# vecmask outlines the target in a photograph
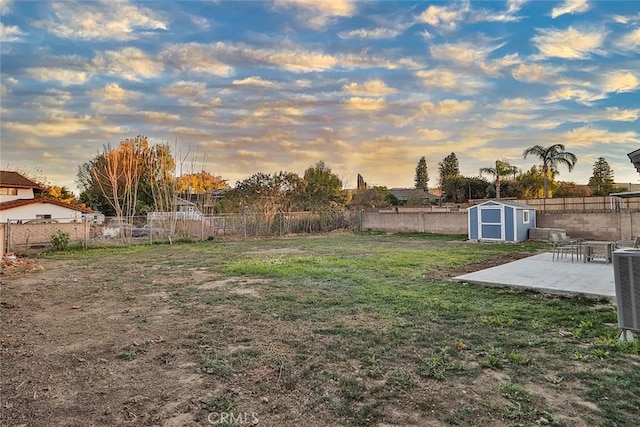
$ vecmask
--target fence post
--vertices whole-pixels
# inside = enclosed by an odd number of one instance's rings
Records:
[[[243,217],[243,229],[244,239],[247,239],[247,211],[245,207]]]
[[[7,218],[6,235],[6,253],[13,252],[11,230],[11,220]]]

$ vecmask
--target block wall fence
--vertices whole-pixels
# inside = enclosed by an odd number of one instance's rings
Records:
[[[619,212],[569,212],[563,213],[537,212],[536,217],[537,227],[566,229],[568,235],[587,239],[606,240],[612,240],[631,239],[636,236],[640,235],[640,211],[623,210]],[[389,212],[362,211],[360,229],[364,231],[371,230],[391,232],[426,232],[446,234],[468,234],[467,212]]]

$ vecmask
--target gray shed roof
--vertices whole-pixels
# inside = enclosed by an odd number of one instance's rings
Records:
[[[535,210],[535,208],[529,205],[517,202],[510,201],[506,200],[491,200],[472,206],[466,209],[470,209],[474,207],[483,205],[489,203],[494,203],[501,204],[521,209]]]
[[[610,196],[622,198],[627,198],[640,197],[640,191],[627,191],[629,192],[611,193],[609,194]]]

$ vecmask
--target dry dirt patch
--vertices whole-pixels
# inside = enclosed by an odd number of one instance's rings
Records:
[[[514,252],[509,252],[489,259],[462,265],[460,267],[453,269],[430,269],[427,274],[431,277],[441,278],[446,279],[470,273],[501,265],[535,255],[530,253]]]
[[[2,300],[7,304],[2,306],[2,417],[4,425],[121,425],[129,423],[141,425],[162,424],[167,420],[188,416],[192,420],[200,400],[207,397],[207,388],[203,386],[204,377],[196,374],[191,354],[185,347],[185,332],[195,329],[199,319],[178,315],[163,291],[150,293],[148,298],[127,300],[122,294],[98,283],[68,279],[81,274],[77,266],[65,261],[38,261],[42,268],[40,273],[26,274],[16,270],[5,270],[1,287]],[[123,287],[136,285],[121,277]]]
[[[272,281],[268,279],[255,278],[233,277],[227,277],[229,278],[220,279],[207,282],[196,286],[196,288],[205,290],[210,289],[227,289],[232,290],[238,287],[249,287],[252,285],[259,285],[269,283]]]
[[[291,254],[302,254],[306,252],[302,250],[295,248],[275,248],[271,249],[256,249],[246,252],[249,254],[258,254],[271,255],[275,255],[284,254],[282,255]]]

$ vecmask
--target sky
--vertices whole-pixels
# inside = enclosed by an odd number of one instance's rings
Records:
[[[322,160],[352,189],[359,173],[370,186],[413,187],[417,162],[425,155],[432,187],[437,186],[438,162],[453,151],[457,155],[462,175],[477,176],[480,169],[504,160],[526,171],[538,161],[533,156],[523,160],[523,150],[534,145],[562,144],[579,159],[572,173],[562,167],[557,179],[586,184],[598,157],[604,157],[614,170],[616,182],[639,183],[640,177],[626,155],[640,147],[640,1],[528,0],[435,2],[323,0],[133,2],[125,1],[0,1],[0,118],[1,130],[0,163],[1,169],[39,171],[52,183],[77,191],[76,176],[78,168],[106,146],[143,134],[153,143],[170,143],[183,174],[204,170],[228,180],[231,185],[256,173],[292,172],[299,173]]]

